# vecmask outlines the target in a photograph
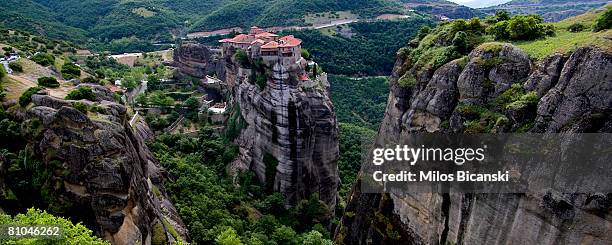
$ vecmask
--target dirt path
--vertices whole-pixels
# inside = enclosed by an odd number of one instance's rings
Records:
[[[14,75],[8,75],[5,83],[3,83],[3,87],[7,93],[6,99],[18,99],[24,91],[26,91],[28,88],[37,86],[37,82],[32,80],[27,79],[23,77]],[[63,81],[59,81],[61,85],[59,88],[47,88],[47,90],[51,96],[59,98],[64,98],[73,86],[68,83]]]

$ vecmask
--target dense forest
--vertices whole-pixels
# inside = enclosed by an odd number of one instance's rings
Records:
[[[93,48],[104,50],[110,41],[120,39],[137,43],[154,41],[159,42],[167,42],[172,40],[173,36],[182,35],[189,31],[208,30],[238,26],[245,27],[256,24],[265,26],[305,24],[304,17],[309,13],[336,11],[350,11],[362,17],[370,17],[384,13],[400,13],[402,9],[398,3],[392,0],[326,1],[319,0],[315,1],[279,0],[269,1],[259,0],[253,1],[247,0],[225,1],[220,0],[208,1],[198,1],[194,0],[178,1],[163,0],[153,1],[86,0],[82,1],[70,0],[53,1],[45,0],[5,0],[0,3],[0,26],[22,30],[53,38],[67,40],[82,44],[94,43]]]
[[[354,183],[362,162],[364,150],[368,148],[373,141],[384,114],[389,89],[389,85],[386,77],[370,77],[358,79],[344,76],[334,75],[330,75],[329,79],[331,86],[331,98],[333,102],[339,124],[340,140],[339,138],[340,150],[340,158],[338,162],[338,166],[340,172],[341,184],[339,192],[341,200],[341,206],[348,197],[348,194]]]
[[[377,130],[379,125],[382,120],[387,101],[389,89],[389,85],[386,77],[379,77],[353,78],[344,76],[332,75],[328,77],[331,85],[331,94],[338,120],[338,121],[352,124],[358,126],[368,128],[372,130]]]
[[[408,42],[423,25],[432,25],[431,20],[418,17],[405,20],[363,22],[352,23],[347,26],[341,26],[337,29],[349,28],[348,32],[353,34],[349,37],[341,34],[337,32],[332,35],[327,35],[318,30],[289,31],[282,34],[292,34],[303,40],[303,46],[308,49],[313,56],[320,64],[326,72],[333,74],[340,74],[352,76],[359,75],[363,76],[382,75],[389,75],[393,65],[396,51],[407,44]]]
[[[238,155],[238,146],[232,146],[224,137],[216,136],[211,128],[203,128],[197,137],[163,134],[149,145],[156,157],[167,170],[174,181],[167,183],[168,192],[179,213],[188,226],[193,242],[200,244],[261,244],[331,244],[329,231],[326,227],[335,220],[330,209],[315,196],[301,202],[297,207],[288,209],[284,205],[284,197],[279,193],[273,192],[269,183],[260,183],[252,172],[240,174],[236,184],[225,170],[227,164]]]

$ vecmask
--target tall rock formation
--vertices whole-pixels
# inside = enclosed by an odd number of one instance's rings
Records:
[[[246,124],[235,141],[240,147],[240,158],[232,165],[232,169],[253,170],[261,181],[274,190],[284,194],[287,206],[294,206],[301,200],[315,194],[333,210],[336,205],[336,198],[339,182],[337,162],[339,156],[338,135],[338,127],[333,106],[329,96],[329,86],[325,74],[312,79],[307,76],[305,70],[307,63],[303,58],[300,62],[290,65],[277,64],[263,67],[258,71],[242,68],[234,61],[231,50],[226,57],[225,81],[232,91],[235,107]],[[265,86],[255,84],[255,73],[266,78]]]
[[[533,65],[523,51],[509,44],[489,43],[480,46],[471,52],[467,58],[451,61],[434,70],[415,74],[410,58],[400,55],[391,78],[391,90],[385,115],[376,142],[376,146],[383,146],[385,142],[397,142],[414,132],[471,133],[534,132],[554,133],[561,132],[612,132],[612,52],[596,47],[579,48],[569,56],[554,54]],[[350,195],[344,216],[336,234],[336,241],[343,244],[609,244],[612,240],[611,226],[612,194],[590,193],[560,193],[556,192],[515,194],[469,194],[465,193],[377,194],[361,193],[359,181]],[[403,86],[397,81],[407,73],[417,78],[416,82]],[[512,92],[517,96],[510,101],[508,95]],[[484,107],[496,113],[483,113]],[[471,112],[470,108],[482,108]]]
[[[27,125],[39,125],[31,128],[33,137],[29,141],[29,145],[44,164],[44,168],[51,173],[49,180],[52,188],[46,189],[44,198],[51,200],[52,210],[70,215],[72,219],[81,221],[98,235],[114,244],[151,244],[152,242],[173,243],[179,239],[184,241],[189,239],[187,230],[166,193],[163,184],[166,177],[164,171],[147,147],[143,138],[150,134],[146,125],[130,125],[130,118],[125,106],[115,103],[110,91],[101,85],[82,85],[92,87],[97,101],[75,101],[58,99],[42,93],[31,96],[33,105],[22,118]]]
[[[203,78],[207,75],[212,74],[223,75],[223,64],[220,59],[220,50],[212,50],[200,44],[186,42],[179,46],[173,53],[173,66],[177,67],[182,74],[198,78]]]

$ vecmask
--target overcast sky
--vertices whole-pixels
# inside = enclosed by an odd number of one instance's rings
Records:
[[[449,0],[449,1],[464,5],[475,8],[494,6],[500,4],[510,1],[511,0]]]

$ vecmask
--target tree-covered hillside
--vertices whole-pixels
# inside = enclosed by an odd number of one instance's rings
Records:
[[[390,74],[394,61],[396,51],[401,47],[405,46],[408,42],[422,26],[428,26],[434,24],[430,19],[415,17],[406,20],[359,22],[334,28],[328,32],[324,32],[317,30],[307,30],[287,32],[283,34],[292,34],[303,40],[303,46],[309,50],[326,72],[333,74],[340,74],[352,76],[359,75],[386,75]]]
[[[499,10],[505,10],[513,14],[538,14],[542,16],[545,21],[552,22],[559,21],[566,18],[584,13],[592,9],[601,7],[609,2],[608,0],[580,0],[576,1],[570,0],[512,0],[512,1],[496,6],[480,9],[485,12],[492,14]]]
[[[369,17],[382,13],[397,13],[401,11],[400,4],[391,0],[328,1],[266,0],[217,0],[209,1],[187,0],[178,1],[166,0],[147,1],[143,0],[131,0],[127,1],[113,0],[5,0],[0,3],[0,25],[10,28],[16,28],[55,38],[63,38],[84,42],[90,37],[102,41],[134,36],[143,39],[151,39],[165,42],[171,34],[180,34],[185,31],[197,31],[239,26],[245,27],[256,24],[266,26],[304,24],[303,17],[309,13],[336,11],[350,11],[360,16]]]
[[[198,20],[191,28],[193,30],[212,30],[220,28],[238,26],[245,27],[251,25],[272,26],[295,25],[302,25],[305,23],[304,16],[309,13],[318,13],[332,11],[349,11],[362,17],[366,18],[385,13],[399,13],[402,11],[401,7],[397,2],[389,0],[355,0],[351,1],[341,0],[336,1],[322,0],[311,0],[307,1],[297,0],[239,0],[235,1],[230,1],[214,11]]]

